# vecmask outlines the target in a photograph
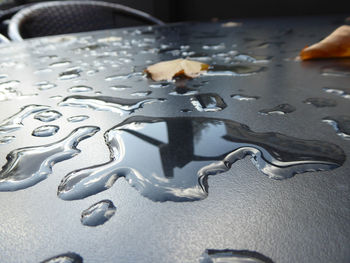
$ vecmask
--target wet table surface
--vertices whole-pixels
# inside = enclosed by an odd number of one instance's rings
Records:
[[[350,59],[297,62],[295,58],[304,46],[317,42],[344,22],[345,17],[328,16],[308,18],[251,19],[235,21],[241,23],[189,23],[157,27],[144,27],[40,38],[0,47],[0,163],[3,167],[0,176],[0,262],[40,262],[61,255],[61,259],[88,262],[224,262],[316,262],[350,262],[349,157],[350,151]],[[147,66],[160,61],[187,57],[211,65],[209,71],[197,78],[158,82],[153,81],[142,72]]]

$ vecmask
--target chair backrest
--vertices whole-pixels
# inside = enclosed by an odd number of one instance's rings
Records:
[[[28,38],[69,33],[84,32],[105,29],[116,28],[149,24],[153,24],[164,25],[162,21],[144,12],[118,4],[99,1],[55,1],[51,2],[43,2],[29,6],[21,10],[12,17],[9,25],[8,32],[9,37],[16,42]]]

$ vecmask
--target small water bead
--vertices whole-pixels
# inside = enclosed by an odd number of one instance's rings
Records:
[[[45,125],[43,126],[38,127],[32,132],[32,136],[41,137],[48,137],[53,135],[57,133],[59,129],[59,126],[55,125]]]
[[[349,77],[350,75],[350,63],[344,63],[342,64],[338,64],[325,67],[324,66],[321,70],[321,74],[324,76],[344,77]]]
[[[303,102],[307,104],[310,104],[314,106],[319,108],[324,107],[335,107],[337,104],[335,100],[326,98],[309,98],[303,101]]]
[[[54,121],[60,118],[63,115],[59,112],[54,110],[48,110],[46,111],[40,112],[35,115],[34,118],[35,119],[36,119],[43,122],[49,122]]]
[[[68,122],[73,122],[73,123],[77,122],[81,122],[85,120],[89,119],[89,116],[85,115],[75,115],[77,116],[72,116],[68,118],[67,119]]]
[[[233,250],[227,249],[221,250],[211,249],[207,249],[200,259],[200,263],[273,263],[273,261],[269,258],[257,252],[245,250]]]
[[[129,95],[134,96],[142,97],[150,95],[152,92],[150,91],[145,91],[143,92],[136,92]]]
[[[324,91],[328,93],[334,94],[342,97],[346,99],[350,99],[350,88],[323,88]]]
[[[74,79],[80,77],[80,73],[83,71],[78,67],[73,68],[69,69],[68,69],[63,72],[59,74],[59,79],[63,80],[67,80]]]
[[[59,62],[54,62],[50,64],[50,67],[61,67],[70,65],[72,63],[69,61],[57,61]]]
[[[243,101],[253,101],[259,99],[259,96],[251,96],[243,94],[232,94],[231,97],[236,100]]]
[[[86,226],[96,226],[101,225],[108,221],[115,213],[116,212],[116,208],[111,200],[103,200],[91,206],[87,209],[82,212],[81,217],[81,223]]]
[[[259,111],[260,114],[265,115],[277,114],[282,115],[290,113],[295,111],[296,109],[295,107],[289,104],[285,103],[286,104],[280,104],[272,108],[264,109]]]
[[[213,45],[204,45],[201,47],[205,50],[222,50],[226,48],[225,44],[223,43],[219,43],[221,44]]]
[[[94,89],[88,86],[82,85],[78,85],[76,86],[70,87],[68,90],[68,92],[74,93],[78,93],[89,92],[93,90]]]
[[[43,82],[39,82],[34,85],[38,86],[38,89],[41,90],[46,90],[54,88],[58,85],[55,84],[47,81],[41,81]]]
[[[198,111],[203,112],[215,112],[223,110],[227,106],[223,99],[217,94],[212,93],[209,93],[205,94],[200,94],[196,95],[190,99],[190,100],[192,104]]]
[[[330,116],[323,118],[323,120],[322,121],[331,125],[339,136],[345,139],[350,140],[350,116],[344,115],[338,115],[336,116]]]
[[[16,137],[14,136],[5,136],[1,138],[0,139],[0,144],[8,144],[12,142]]]
[[[12,151],[5,157],[7,161],[0,172],[0,191],[15,191],[33,186],[34,185],[47,178],[52,172],[53,165],[76,156],[81,151],[76,148],[79,142],[92,136],[99,131],[99,128],[95,126],[83,126],[74,130],[66,137],[56,142],[45,145],[20,148]]]
[[[53,95],[55,96],[51,96],[48,98],[55,100],[59,100],[63,98],[63,96],[61,95]]]
[[[127,80],[134,77],[142,77],[142,79],[145,75],[141,72],[133,72],[135,73],[131,73],[123,75],[118,75],[110,76],[105,78],[106,81],[123,80]]]
[[[116,91],[122,91],[127,89],[131,89],[132,88],[131,86],[123,85],[118,85],[114,86],[111,86],[110,89]]]
[[[75,253],[69,252],[67,253],[61,254],[50,258],[40,262],[41,263],[83,263],[83,258],[79,255]]]
[[[160,83],[150,84],[149,87],[152,88],[156,89],[163,88],[167,88],[171,85],[167,82],[163,82],[165,83]]]

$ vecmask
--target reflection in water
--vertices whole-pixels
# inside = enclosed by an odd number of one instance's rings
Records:
[[[61,113],[54,110],[48,110],[46,111],[40,112],[35,115],[34,118],[35,119],[36,119],[43,122],[51,122],[56,120],[60,118],[62,115]]]
[[[75,253],[69,252],[67,253],[66,253],[59,255],[53,257],[45,260],[40,263],[83,263],[83,258],[79,255]]]
[[[200,259],[200,263],[273,263],[273,261],[269,258],[257,252],[250,251],[246,250],[232,250],[228,249],[222,250],[211,249],[207,249]]]
[[[26,188],[34,185],[47,178],[52,172],[53,165],[57,163],[71,158],[80,153],[80,150],[76,148],[79,142],[94,135],[95,133],[99,131],[99,128],[94,126],[86,126],[84,127],[80,127],[71,132],[68,136],[59,141],[47,145],[27,147],[18,149],[12,151],[6,156],[7,162],[2,168],[0,172],[0,191],[14,191]]]
[[[51,136],[57,133],[59,129],[59,126],[55,125],[46,125],[38,127],[37,128],[33,130],[32,135],[38,137],[46,137]]]
[[[252,131],[246,126],[231,120],[202,118],[163,118],[141,117],[134,116],[106,132],[105,137],[106,143],[110,150],[111,160],[106,163],[71,172],[62,181],[58,189],[58,196],[65,200],[81,199],[110,188],[118,178],[125,177],[126,181],[144,196],[154,201],[193,201],[202,199],[207,196],[208,185],[207,180],[208,176],[228,171],[233,163],[249,155],[258,170],[273,179],[285,179],[297,174],[312,171],[330,170],[341,166],[346,159],[343,150],[336,145],[320,141],[303,140],[276,133],[257,133]]]
[[[160,102],[165,100],[163,99],[148,98],[144,99],[143,98],[137,99],[127,99],[115,97],[105,96],[81,96],[75,95],[77,96],[71,96],[67,97],[57,105],[62,106],[67,106],[84,108],[88,108],[99,111],[108,111],[117,113],[121,115],[133,113],[136,110],[143,107],[143,105],[155,102]]]

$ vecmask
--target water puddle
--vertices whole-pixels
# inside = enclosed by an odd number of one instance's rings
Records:
[[[48,110],[46,111],[40,112],[35,115],[34,118],[35,119],[36,119],[43,122],[50,122],[54,121],[58,119],[63,115],[57,111],[53,110]]]
[[[88,86],[80,85],[77,86],[74,86],[69,88],[68,91],[69,92],[74,93],[78,93],[89,92],[93,90],[94,89]]]
[[[59,128],[59,126],[55,125],[43,125],[45,126],[41,126],[33,130],[32,135],[32,136],[41,137],[47,137],[52,136],[58,132]]]
[[[337,104],[335,100],[326,98],[309,98],[303,101],[303,102],[307,104],[310,104],[314,106],[319,108],[324,107],[335,107]]]
[[[196,95],[190,99],[190,100],[192,104],[196,109],[197,110],[201,112],[215,112],[223,110],[227,106],[226,104],[221,97],[217,94],[211,93],[207,93],[209,94],[200,94]]]
[[[253,101],[259,99],[259,96],[251,96],[243,94],[232,94],[231,97],[236,100],[243,101]]]
[[[200,259],[200,263],[273,263],[273,261],[269,258],[257,252],[245,250],[232,250],[228,249],[222,250],[211,249],[207,249]]]
[[[40,112],[45,111],[50,107],[48,106],[39,105],[35,105],[31,104],[33,105],[29,105],[22,107],[20,111],[11,116],[5,120],[0,124],[0,134],[5,133],[9,133],[17,130],[23,127],[23,123],[22,123],[24,119],[34,114]]]
[[[260,110],[259,113],[265,115],[277,114],[282,115],[290,113],[295,111],[296,109],[295,107],[289,104],[280,104],[275,107],[267,109]]]
[[[85,120],[89,119],[89,116],[85,115],[75,115],[77,116],[72,116],[68,118],[67,117],[67,121],[73,123],[77,122],[81,122]]]
[[[0,172],[0,191],[14,191],[26,188],[34,185],[47,178],[52,172],[53,165],[57,163],[71,158],[80,153],[80,150],[76,148],[79,142],[92,136],[99,131],[99,128],[94,126],[86,126],[84,127],[80,127],[71,132],[68,136],[59,141],[50,144],[39,146],[34,146],[17,149],[12,151],[6,156],[7,162],[2,168]]]
[[[83,263],[83,258],[79,255],[75,253],[69,252],[67,253],[61,254],[45,260],[40,263]]]
[[[142,99],[126,99],[114,97],[106,96],[75,96],[71,96],[67,97],[57,105],[62,106],[68,106],[73,107],[88,108],[99,111],[107,111],[117,113],[121,115],[130,114],[136,110],[142,108],[145,104],[149,104],[151,103],[164,101],[164,99],[156,99],[152,98]]]
[[[346,99],[350,99],[350,88],[323,88],[324,91],[328,93],[334,94],[342,97]]]
[[[335,130],[338,135],[345,139],[350,140],[350,116],[343,115],[340,115],[336,116],[330,116],[323,118],[323,120],[322,121],[331,125]]]
[[[87,209],[82,212],[81,219],[81,223],[86,226],[96,226],[101,225],[108,221],[115,213],[116,212],[116,208],[111,200],[103,200],[91,206]]]
[[[277,133],[257,133],[252,131],[246,126],[230,120],[202,118],[160,118],[135,116],[129,118],[105,133],[105,140],[110,152],[111,160],[106,163],[74,171],[64,177],[58,188],[58,195],[61,199],[68,200],[81,199],[98,193],[111,187],[118,178],[122,177],[143,196],[154,201],[173,201],[177,202],[188,201],[194,201],[204,199],[208,193],[208,176],[228,171],[235,162],[248,156],[259,171],[273,179],[286,179],[305,172],[331,170],[343,165],[346,157],[342,149],[335,144],[313,140],[304,140]]]

